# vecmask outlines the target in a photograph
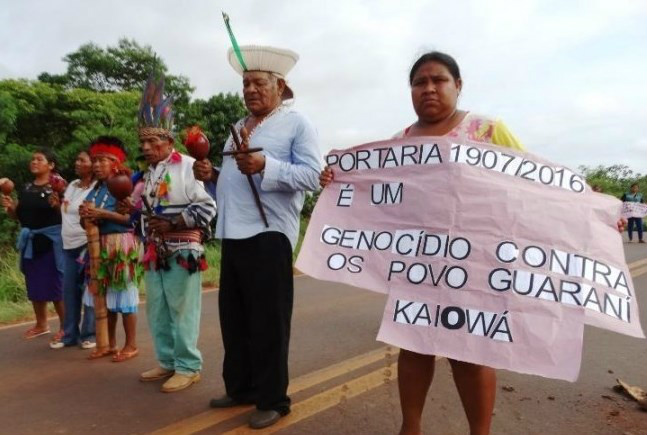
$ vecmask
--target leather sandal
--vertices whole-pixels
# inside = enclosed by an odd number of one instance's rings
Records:
[[[104,351],[101,351],[95,348],[88,356],[87,359],[90,360],[98,359],[111,355],[115,354],[118,352],[118,348],[110,348]]]
[[[32,327],[26,331],[23,337],[26,339],[31,339],[44,335],[51,333],[50,329],[37,329],[36,327]]]
[[[112,362],[122,362],[126,361],[135,357],[139,354],[139,349],[133,349],[135,350],[128,351],[124,351],[122,350],[115,353],[112,357]]]

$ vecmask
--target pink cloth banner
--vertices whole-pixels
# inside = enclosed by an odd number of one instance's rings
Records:
[[[520,372],[573,381],[579,374],[584,323],[636,337],[643,337],[633,283],[625,261],[621,237],[615,226],[623,204],[613,197],[592,192],[579,174],[533,155],[482,143],[457,143],[455,139],[439,137],[415,137],[371,143],[344,150],[334,150],[325,158],[335,173],[335,181],[322,192],[314,211],[295,267],[311,276],[389,294],[378,339],[402,348]]]

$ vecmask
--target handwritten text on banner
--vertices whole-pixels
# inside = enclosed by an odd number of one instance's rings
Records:
[[[538,157],[483,143],[457,143],[448,138],[428,137],[377,142],[331,153],[326,160],[335,173],[335,182],[323,190],[311,219],[296,267],[317,278],[344,283],[389,294],[378,339],[420,353],[441,355],[465,361],[566,380],[576,380],[579,371],[584,323],[642,338],[634,287],[625,262],[620,236],[615,228],[622,204],[610,196],[593,193],[579,174]]]

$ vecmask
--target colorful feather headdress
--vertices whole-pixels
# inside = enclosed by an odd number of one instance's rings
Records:
[[[140,139],[154,136],[165,138],[173,139],[173,123],[174,119],[173,106],[173,96],[164,97],[164,85],[165,83],[163,73],[157,80],[153,69],[144,87],[139,109],[138,119],[139,123],[139,135]]]

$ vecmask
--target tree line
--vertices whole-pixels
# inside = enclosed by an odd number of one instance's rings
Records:
[[[207,99],[195,99],[190,96],[195,89],[187,77],[172,74],[161,57],[149,46],[143,46],[131,39],[120,39],[116,45],[104,48],[92,43],[84,44],[77,50],[64,56],[67,71],[63,74],[41,73],[37,80],[17,79],[0,80],[0,177],[9,177],[18,187],[31,179],[28,167],[32,151],[43,146],[52,149],[57,157],[59,173],[69,180],[74,179],[73,164],[78,152],[87,148],[89,141],[100,135],[114,135],[123,140],[129,152],[130,167],[135,169],[134,160],[138,154],[137,114],[142,88],[152,69],[165,74],[165,86],[168,94],[173,95],[177,133],[183,132],[189,126],[200,125],[212,144],[211,157],[215,161],[228,135],[228,124],[235,122],[247,113],[243,102],[239,95],[219,93]],[[0,244],[13,242],[16,226],[0,211]],[[181,133],[176,140],[177,147],[183,150]]]
[[[247,113],[239,95],[219,93],[207,99],[191,99],[194,88],[187,77],[170,74],[163,59],[158,56],[150,46],[141,46],[135,40],[122,39],[113,47],[102,48],[92,43],[84,44],[78,50],[63,57],[68,69],[64,74],[41,73],[37,80],[9,79],[0,81],[0,176],[11,177],[18,185],[29,179],[27,164],[32,151],[37,147],[50,147],[59,159],[63,175],[71,178],[74,158],[79,151],[86,148],[89,141],[96,136],[108,134],[118,136],[127,144],[131,164],[137,154],[137,113],[142,87],[153,68],[166,75],[166,91],[174,97],[177,131],[182,132],[187,126],[200,125],[210,140],[214,154],[221,148],[228,134],[227,126]]]
[[[74,160],[79,151],[87,148],[89,141],[100,135],[113,135],[122,139],[128,149],[131,168],[135,168],[134,159],[138,155],[137,113],[142,87],[153,68],[165,74],[167,92],[175,98],[176,128],[179,133],[191,125],[200,125],[212,144],[211,159],[217,162],[217,153],[222,147],[228,135],[228,125],[246,115],[245,105],[239,95],[219,93],[207,99],[192,99],[194,88],[187,77],[170,73],[163,59],[149,46],[142,46],[133,40],[123,38],[116,45],[104,48],[92,43],[83,44],[75,51],[62,57],[67,66],[64,74],[41,73],[37,80],[17,79],[0,80],[0,177],[9,177],[19,186],[31,179],[28,166],[32,151],[39,147],[48,147],[54,151],[59,162],[59,171],[67,180],[74,179],[73,166]],[[630,184],[637,181],[644,193],[647,189],[647,177],[633,172],[626,166],[614,165],[594,168],[580,167],[589,184],[599,184],[605,192],[619,197],[628,189]],[[17,225],[0,212],[0,244],[13,243]],[[318,195],[308,196],[303,212],[309,216]],[[183,150],[180,136],[175,143]]]

